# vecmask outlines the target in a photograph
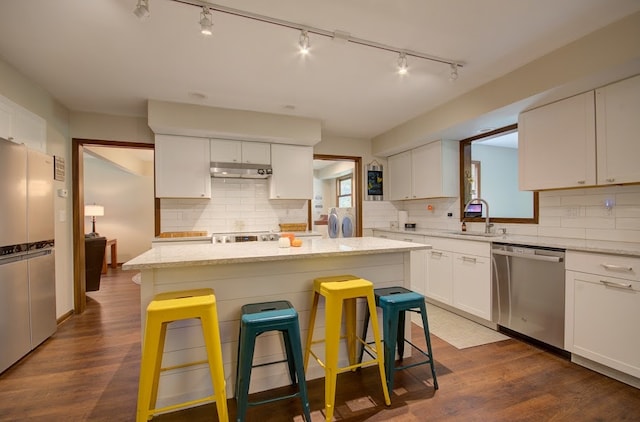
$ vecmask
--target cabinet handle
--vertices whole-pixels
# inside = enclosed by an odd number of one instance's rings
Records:
[[[616,282],[604,280],[600,280],[600,282],[607,286],[612,287],[623,288],[630,289],[632,288],[632,284],[627,284],[619,282]]]
[[[613,178],[607,178],[606,181],[607,182],[611,183],[615,181],[615,179]]]
[[[601,266],[607,270],[616,271],[632,272],[634,269],[630,266],[624,266],[609,264],[601,264]]]
[[[402,240],[409,242],[413,242],[413,239],[407,238],[406,238]]]
[[[587,182],[584,180],[580,180],[576,182],[579,184],[584,184]]]
[[[380,235],[377,237],[384,238],[388,238],[388,236],[384,235]]]
[[[476,258],[472,257],[463,256],[461,257],[462,261],[476,263]]]
[[[433,256],[442,257],[443,253],[439,251],[432,251],[431,254]]]

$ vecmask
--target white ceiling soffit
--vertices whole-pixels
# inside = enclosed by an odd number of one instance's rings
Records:
[[[397,54],[310,34],[311,54],[303,58],[298,52],[299,31],[213,11],[213,36],[200,35],[199,16],[201,9],[169,0],[150,0],[151,17],[142,21],[132,14],[137,0],[1,0],[0,5],[0,57],[71,110],[129,116],[145,116],[148,99],[307,117],[323,121],[323,133],[369,139],[602,27],[640,10],[640,1],[634,0],[349,0],[218,0],[218,4],[324,29],[344,31],[356,37],[463,62],[457,82],[449,82],[449,65],[408,57],[409,74],[403,77],[396,73]]]

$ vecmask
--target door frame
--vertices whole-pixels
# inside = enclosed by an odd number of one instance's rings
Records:
[[[350,161],[354,163],[354,182],[355,192],[356,214],[356,226],[355,237],[362,237],[362,219],[363,189],[362,182],[363,178],[362,171],[362,157],[356,156],[335,155],[319,154],[313,154],[313,160],[340,161]],[[312,199],[308,201],[308,223],[309,229],[313,229],[312,220],[312,203],[313,205]]]
[[[84,160],[83,155],[85,146],[96,146],[139,149],[155,149],[154,144],[134,142],[98,140],[72,138],[72,197],[73,263],[73,282],[74,314],[82,314],[86,308],[86,288],[85,281],[86,277],[85,264],[85,246],[84,235],[85,231],[84,198]],[[159,232],[160,199],[154,198],[154,216],[155,234]]]

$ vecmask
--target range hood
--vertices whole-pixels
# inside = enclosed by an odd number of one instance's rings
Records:
[[[210,173],[212,177],[225,178],[245,178],[262,179],[270,177],[272,173],[272,169],[271,165],[261,164],[235,163],[229,163],[211,162],[210,169]]]

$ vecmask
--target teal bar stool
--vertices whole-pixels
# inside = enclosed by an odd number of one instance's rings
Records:
[[[424,296],[402,287],[395,287],[374,289],[376,306],[381,308],[383,312],[383,335],[385,370],[388,389],[391,393],[393,388],[394,372],[400,370],[426,364],[430,365],[433,379],[434,389],[438,390],[438,386],[431,344]],[[407,311],[421,314],[427,349],[424,351],[405,338],[405,315]],[[426,359],[415,363],[396,366],[395,361],[395,350],[397,346],[399,361],[403,360],[405,342],[424,355]],[[362,338],[366,338],[369,322],[369,309],[366,310]],[[360,352],[358,361],[362,361],[364,350],[371,356],[370,352],[363,347]]]
[[[236,388],[237,412],[237,421],[244,421],[248,407],[296,397],[300,398],[306,422],[311,422],[310,411],[303,362],[298,315],[289,301],[275,301],[244,305],[241,309],[241,319],[237,360]],[[260,401],[248,402],[248,396],[252,368],[287,362],[292,385],[298,384],[298,392],[291,394]],[[286,359],[257,365],[253,365],[255,342],[259,335],[271,331],[278,331],[282,333],[285,347]]]

